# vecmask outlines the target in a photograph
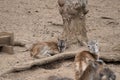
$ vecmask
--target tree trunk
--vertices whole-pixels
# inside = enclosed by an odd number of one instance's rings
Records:
[[[68,39],[67,40],[67,41],[69,45],[76,44],[84,45],[84,42],[87,42],[88,38],[87,39],[86,26],[85,28],[86,24],[85,22],[86,20],[86,16],[85,16],[88,11],[87,9],[86,11],[86,8],[87,0],[58,0],[59,7],[59,11],[62,17],[63,21],[64,29],[62,34],[62,38]]]

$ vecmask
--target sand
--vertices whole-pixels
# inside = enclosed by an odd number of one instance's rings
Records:
[[[58,9],[57,0],[0,0],[0,31],[3,31],[14,32],[16,41],[20,41],[26,44],[26,47],[38,41],[47,41],[53,39],[54,39],[62,33],[63,28],[62,23],[62,19],[59,13]],[[89,12],[87,15],[87,19],[86,23],[87,33],[90,40],[95,39],[99,41],[100,48],[101,52],[113,52],[109,54],[104,54],[100,53],[103,55],[114,56],[120,57],[120,48],[119,50],[120,44],[120,1],[118,0],[89,0],[88,5]],[[0,76],[0,80],[46,80],[48,76],[55,75],[62,77],[66,77],[74,79],[74,67],[73,60],[69,60],[71,61],[60,62],[59,66],[58,66],[54,68],[49,68],[53,66],[51,66],[47,69],[39,67],[38,66],[32,69],[20,72],[13,73],[7,74],[1,77]],[[29,52],[22,52],[27,48],[23,47],[14,47],[15,54],[11,55],[6,53],[0,53],[0,74],[16,64],[26,62],[30,60],[34,60],[35,59],[31,58]],[[116,65],[111,64],[107,65],[114,71],[117,76],[117,80],[119,80],[120,76],[120,65]],[[105,19],[105,17],[107,17],[110,19]]]

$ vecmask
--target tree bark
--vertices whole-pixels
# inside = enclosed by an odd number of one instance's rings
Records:
[[[87,33],[85,25],[86,27],[86,16],[85,16],[88,11],[86,8],[87,4],[87,0],[58,0],[59,7],[59,11],[61,15],[62,16],[64,29],[62,34],[62,38],[68,39],[67,40],[68,44],[70,45],[74,44],[78,44],[83,45],[86,41],[87,43],[88,38],[87,37]]]

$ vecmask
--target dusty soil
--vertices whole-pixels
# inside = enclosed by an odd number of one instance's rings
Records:
[[[62,24],[62,20],[58,10],[57,0],[7,0],[0,0],[0,31],[5,31],[14,32],[15,34],[15,40],[20,41],[24,43],[28,46],[32,44],[37,41],[42,41],[54,39],[59,35],[60,35],[63,29]],[[87,27],[88,35],[89,39],[96,39],[98,40],[100,44],[101,52],[111,52],[108,54],[100,54],[108,56],[115,56],[120,57],[120,6],[120,1],[118,0],[89,0],[88,10],[89,9],[90,10],[87,16]],[[62,77],[68,77],[74,79],[74,68],[73,61],[66,61],[62,63],[58,67],[51,69],[45,69],[40,67],[36,67],[30,70],[19,72],[7,74],[1,77],[0,76],[0,80],[46,80],[48,76],[55,75]],[[14,47],[15,53],[16,54],[10,55],[6,53],[0,53],[0,73],[4,72],[5,71],[16,64],[26,62],[30,60],[36,60],[32,58],[31,58],[29,54],[29,52],[23,52],[25,49],[25,47],[21,48],[22,47]],[[120,65],[116,65],[110,64],[112,65],[108,65],[115,73],[117,76],[117,80],[119,80],[120,76]],[[104,17],[109,17],[109,19],[104,19]]]

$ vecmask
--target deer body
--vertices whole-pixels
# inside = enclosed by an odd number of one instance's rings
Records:
[[[116,76],[113,71],[112,71],[108,68],[106,68],[104,64],[96,61],[92,61],[94,62],[90,62],[88,66],[84,72],[83,71],[83,75],[77,80],[115,80],[116,78]]]
[[[49,56],[63,52],[66,48],[66,45],[64,40],[62,40],[58,39],[58,42],[50,41],[52,42],[40,42],[33,44],[31,50],[30,51],[30,55],[33,57],[37,57],[38,53],[39,54],[46,56]]]
[[[83,51],[77,54],[76,53],[75,60],[75,80],[115,80],[115,75],[108,67],[107,71],[103,64],[105,62],[103,62],[103,61],[99,59],[99,51],[98,42],[96,41],[89,41],[88,44],[89,51]],[[112,75],[111,76],[111,77],[108,76]],[[98,64],[101,63],[102,63],[102,64]],[[101,76],[102,75],[104,76]]]
[[[86,69],[89,64],[89,61],[95,61],[97,57],[97,56],[92,54],[88,51],[83,51],[79,53],[75,56],[75,62],[74,60],[75,64],[75,76],[76,80],[80,80],[79,79],[83,73]]]
[[[89,41],[87,45],[88,45],[89,51],[83,51],[79,53],[75,56],[75,74],[76,80],[80,80],[79,79],[83,73],[86,69],[89,64],[89,61],[94,61],[99,60],[99,54],[98,56],[99,51],[98,42],[96,41]],[[102,62],[102,61],[101,60],[101,62]]]
[[[32,49],[30,51],[32,57],[35,57],[39,54],[43,55],[50,56],[50,54],[58,53],[57,44],[54,42],[41,42],[33,44]]]

